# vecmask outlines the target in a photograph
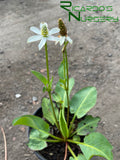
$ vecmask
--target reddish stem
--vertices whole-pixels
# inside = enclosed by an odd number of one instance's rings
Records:
[[[66,141],[65,152],[64,160],[66,160],[67,156],[67,151],[68,143]]]

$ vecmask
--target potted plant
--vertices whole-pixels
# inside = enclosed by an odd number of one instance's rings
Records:
[[[113,160],[112,147],[106,138],[100,133],[95,131],[100,118],[87,115],[87,113],[96,103],[97,93],[96,88],[91,86],[87,87],[81,89],[70,98],[70,94],[72,89],[74,85],[74,78],[69,78],[68,67],[68,60],[67,49],[68,43],[72,43],[71,39],[67,33],[67,29],[62,19],[59,19],[58,24],[59,28],[54,28],[49,31],[47,23],[40,23],[40,30],[34,26],[29,29],[38,35],[33,36],[28,39],[28,42],[32,42],[40,40],[39,46],[39,51],[45,45],[46,62],[47,74],[47,78],[40,73],[36,71],[32,70],[32,74],[36,76],[44,85],[43,92],[48,92],[49,98],[43,97],[41,104],[42,108],[37,111],[35,115],[24,115],[14,119],[13,121],[13,125],[25,125],[30,127],[29,134],[29,140],[28,147],[33,150],[41,152],[44,156],[44,158],[40,156],[38,157],[42,160],[64,159],[75,160],[90,160],[94,156],[98,156],[103,157],[108,160]],[[48,55],[47,44],[47,40],[54,41],[62,46],[63,45],[62,51],[63,59],[58,69],[59,78],[53,93],[53,86],[52,88],[53,80],[53,76],[50,80],[49,72]],[[57,153],[61,151],[61,158],[58,158],[57,155],[54,155],[54,149]],[[57,37],[53,37],[55,36],[51,35],[59,32],[61,34]],[[49,148],[53,150],[49,152]],[[47,158],[47,153],[49,155]],[[61,148],[63,152],[60,150]]]

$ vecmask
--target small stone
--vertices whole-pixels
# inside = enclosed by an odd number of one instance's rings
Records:
[[[16,94],[15,96],[16,98],[20,98],[21,96],[21,94]]]
[[[33,101],[31,100],[28,101],[29,104],[33,104]]]
[[[20,106],[23,111],[26,107],[24,106]]]
[[[29,154],[24,154],[25,157],[26,155],[26,157],[31,155]]]
[[[11,65],[6,66],[9,68],[11,68]]]
[[[40,72],[43,73],[47,70],[45,69],[41,69]]]
[[[113,126],[117,128],[119,126],[116,124]]]
[[[26,72],[27,76],[28,75],[32,74],[30,72]]]
[[[84,48],[81,46],[78,48],[81,50]]]
[[[25,127],[21,127],[20,130],[21,132],[25,132]]]
[[[52,154],[54,153],[49,153],[50,156],[54,155]]]
[[[10,131],[12,128],[12,126],[10,126],[9,129]]]
[[[38,101],[37,97],[33,96],[32,100],[34,101],[32,102],[37,102]]]
[[[26,79],[26,83],[29,83],[30,81],[30,79]]]
[[[13,137],[12,140],[15,141],[16,139],[16,137]]]
[[[108,57],[112,57],[112,54],[110,53],[109,52]]]
[[[4,54],[4,51],[0,51],[0,54]]]
[[[2,101],[1,103],[0,101],[0,107],[4,106],[3,105]]]

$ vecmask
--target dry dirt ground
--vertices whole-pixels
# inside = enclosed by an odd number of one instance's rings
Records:
[[[72,92],[76,92],[79,89],[86,86],[96,86],[98,93],[97,105],[89,112],[93,115],[102,117],[98,129],[98,131],[104,134],[109,140],[113,146],[114,160],[120,160],[120,86],[120,22],[105,22],[101,23],[89,22],[82,23],[72,18],[71,22],[68,21],[68,13],[60,7],[60,1],[56,0],[0,0],[0,124],[4,129],[6,134],[8,151],[8,160],[37,160],[36,156],[28,149],[26,144],[28,140],[27,135],[27,127],[20,127],[22,126],[13,127],[11,123],[15,117],[26,114],[31,114],[40,106],[41,98],[44,96],[41,90],[42,85],[35,77],[30,74],[30,70],[32,69],[46,73],[45,68],[45,59],[44,48],[39,52],[37,46],[38,42],[31,44],[26,43],[28,37],[32,35],[31,31],[29,30],[30,26],[34,26],[38,27],[40,22],[47,21],[50,28],[56,27],[58,18],[62,17],[68,28],[70,37],[73,39],[73,43],[68,49],[70,66],[69,70],[71,76],[75,78],[75,86]],[[113,11],[107,15],[120,17],[120,1],[118,0],[76,0],[73,5],[109,5],[113,6]],[[51,41],[48,44],[51,75],[55,76],[54,80],[57,81],[57,69],[62,58],[59,45],[55,46]],[[0,160],[4,160],[4,144],[1,130],[0,133]],[[34,104],[32,102],[32,97],[34,96],[38,98],[38,102]],[[17,99],[14,95],[21,94],[21,97]],[[104,15],[104,12],[98,12],[97,15]],[[87,16],[90,14],[95,15],[93,13],[84,12]]]

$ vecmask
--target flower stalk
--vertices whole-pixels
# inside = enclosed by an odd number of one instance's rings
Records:
[[[48,60],[48,56],[47,43],[45,43],[45,47],[46,61],[47,74],[48,86],[48,92],[49,96],[52,109],[55,120],[57,128],[60,130],[59,124],[57,120],[57,119],[53,105],[53,103],[51,95],[51,89],[49,84],[50,80],[49,75],[49,67]]]
[[[69,79],[68,66],[67,50],[66,49],[68,42],[68,41],[64,43],[64,46],[62,50],[63,54],[63,59],[64,67],[64,74],[65,84],[64,85],[67,97],[67,127],[69,124],[69,112],[70,108],[69,103],[69,92],[68,94],[69,90]],[[65,69],[66,67],[66,70]],[[66,74],[65,72],[66,71]]]

